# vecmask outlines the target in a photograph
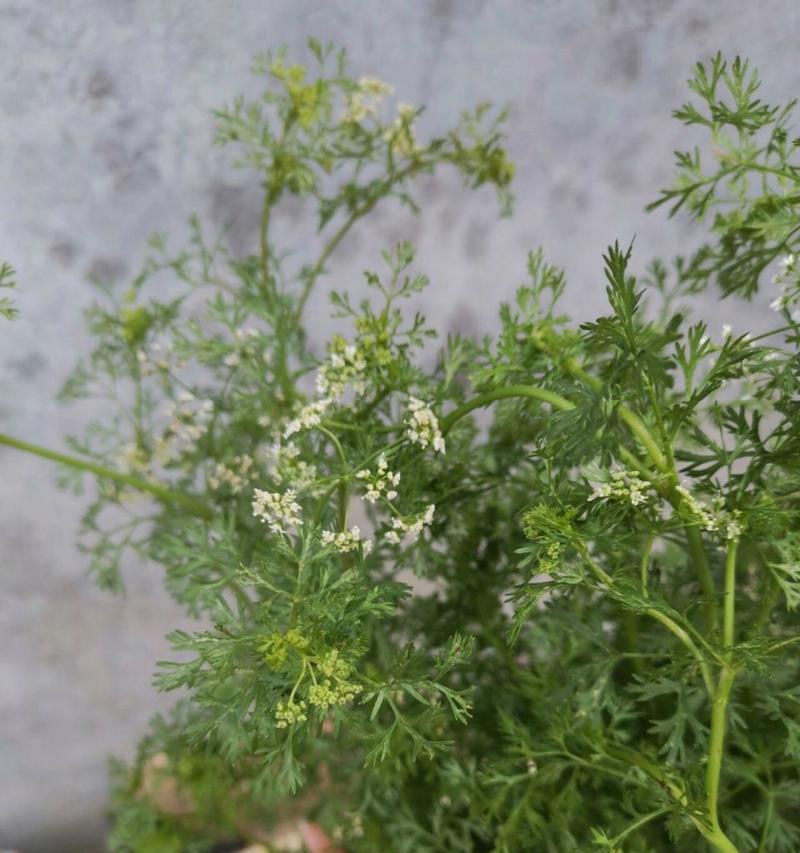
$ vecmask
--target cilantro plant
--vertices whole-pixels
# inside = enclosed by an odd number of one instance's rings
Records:
[[[493,185],[506,212],[513,169],[502,147],[501,116],[480,105],[447,134],[425,141],[417,136],[417,107],[388,104],[392,89],[378,79],[351,79],[343,55],[312,41],[310,70],[277,53],[256,63],[269,85],[260,101],[237,101],[217,114],[219,138],[264,187],[257,253],[238,258],[193,220],[190,248],[176,253],[158,236],[140,275],[121,293],[107,286],[87,316],[96,345],[67,382],[64,399],[110,395],[115,412],[72,442],[72,457],[1,435],[0,442],[57,460],[68,480],[89,471],[99,486],[83,522],[83,542],[99,583],[119,589],[123,556],[130,551],[163,567],[167,589],[206,629],[172,632],[175,659],[159,664],[157,685],[189,696],[155,722],[132,767],[117,766],[112,851],[203,851],[220,841],[275,842],[274,827],[301,813],[320,822],[337,842],[351,851],[701,851],[787,853],[800,849],[800,668],[796,652],[800,595],[800,361],[800,168],[786,108],[762,104],[755,75],[744,62],[699,64],[690,83],[694,99],[675,116],[711,134],[711,157],[679,152],[676,182],[656,201],[710,226],[707,244],[669,267],[656,261],[641,282],[631,272],[631,251],[615,243],[604,257],[608,314],[577,327],[559,311],[565,276],[533,251],[514,302],[500,307],[500,331],[493,340],[449,335],[432,364],[420,354],[435,331],[403,306],[427,285],[407,242],[386,250],[366,278],[370,296],[355,305],[344,292],[331,292],[333,311],[350,329],[323,345],[305,333],[304,308],[343,238],[386,199],[414,208],[413,179],[441,168],[456,168],[470,187]],[[749,299],[770,276],[776,327],[758,336],[688,320],[692,295],[717,286],[723,295]],[[277,208],[292,195],[317,214],[319,248],[276,246],[270,228]]]

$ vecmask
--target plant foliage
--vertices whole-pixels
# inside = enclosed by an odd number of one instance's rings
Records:
[[[175,657],[158,665],[157,686],[189,694],[171,716],[156,721],[132,768],[118,768],[112,851],[202,851],[225,839],[263,840],[263,831],[294,812],[314,817],[351,851],[544,851],[698,851],[790,853],[800,848],[800,667],[796,652],[800,595],[800,411],[800,171],[789,121],[793,103],[778,109],[759,100],[757,76],[744,61],[699,63],[689,84],[694,97],[675,116],[710,133],[713,154],[678,152],[676,181],[658,200],[711,225],[706,245],[637,279],[630,248],[612,245],[604,258],[609,313],[578,328],[559,312],[565,277],[534,251],[514,301],[500,307],[500,329],[494,339],[447,338],[433,363],[420,355],[436,332],[404,305],[427,285],[408,243],[391,248],[366,276],[369,296],[355,305],[344,292],[331,292],[333,310],[350,328],[323,346],[308,339],[302,320],[307,301],[345,235],[390,198],[413,209],[414,179],[441,168],[455,167],[469,187],[494,186],[506,212],[513,169],[502,146],[501,115],[481,105],[451,131],[426,141],[417,138],[417,107],[386,105],[392,90],[379,79],[351,79],[344,56],[312,40],[310,67],[291,63],[281,50],[256,62],[269,87],[262,98],[218,111],[218,137],[264,187],[258,252],[238,257],[192,220],[190,246],[176,254],[157,236],[141,273],[122,293],[106,285],[87,318],[96,343],[63,390],[68,400],[110,393],[122,405],[71,445],[99,478],[99,489],[85,516],[83,543],[100,584],[120,588],[122,555],[131,549],[163,566],[167,588],[205,628],[171,633]],[[757,337],[689,322],[690,296],[713,285],[725,296],[752,297],[766,275],[774,275],[776,328]],[[302,196],[316,213],[320,248],[276,246],[269,226],[287,197]]]

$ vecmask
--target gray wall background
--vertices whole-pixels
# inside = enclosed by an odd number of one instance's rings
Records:
[[[336,285],[359,284],[361,269],[375,267],[378,251],[402,237],[417,241],[420,265],[434,280],[425,307],[441,330],[491,331],[499,298],[509,298],[523,277],[526,250],[539,245],[569,273],[568,306],[582,319],[602,309],[605,300],[599,256],[610,241],[636,236],[636,266],[657,254],[668,257],[696,238],[687,222],[641,212],[672,173],[672,150],[694,142],[669,114],[683,99],[691,64],[717,51],[748,56],[762,70],[765,97],[777,101],[800,95],[800,13],[794,0],[492,0],[0,0],[0,256],[19,270],[21,319],[0,331],[0,430],[57,448],[91,415],[88,408],[61,409],[53,400],[71,365],[87,345],[80,311],[91,300],[90,275],[124,278],[136,271],[146,237],[155,230],[169,232],[178,246],[187,216],[195,211],[214,226],[233,221],[232,241],[241,251],[255,248],[258,196],[247,176],[229,169],[222,154],[211,146],[211,109],[239,93],[257,90],[247,68],[254,53],[285,42],[297,56],[309,34],[348,47],[355,74],[374,74],[395,84],[400,99],[429,106],[422,125],[431,132],[446,129],[462,109],[484,99],[510,102],[509,147],[518,167],[515,218],[499,222],[490,193],[468,194],[451,175],[422,182],[419,195],[425,210],[417,220],[388,208],[346,243],[332,266]],[[118,600],[94,589],[73,540],[82,502],[56,489],[53,469],[43,461],[0,449],[0,572],[0,845],[28,851],[102,849],[107,754],[129,756],[150,715],[173,700],[156,696],[149,685],[154,660],[165,655],[164,632],[188,621],[161,590],[159,574],[151,566],[128,569],[128,597]],[[716,324],[761,325],[769,298],[756,305],[699,306]],[[319,329],[327,327],[323,301],[313,311]]]

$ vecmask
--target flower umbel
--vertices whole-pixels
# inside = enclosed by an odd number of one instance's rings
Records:
[[[322,420],[322,416],[332,403],[332,399],[328,398],[324,398],[308,405],[303,408],[296,417],[289,421],[284,430],[284,438],[288,438],[297,433],[303,430],[310,429],[320,424]]]
[[[286,534],[288,528],[299,528],[302,522],[300,517],[301,507],[296,501],[296,491],[288,490],[283,493],[271,492],[255,489],[253,494],[252,507],[253,516],[259,519],[262,523],[266,523],[274,533]]]
[[[385,534],[386,541],[393,544],[399,544],[407,539],[410,543],[416,542],[424,529],[432,523],[435,511],[435,505],[432,504],[427,507],[425,511],[410,521],[397,517],[392,521],[392,529]]]
[[[337,532],[329,531],[323,531],[321,535],[321,541],[323,545],[333,547],[333,549],[341,553],[348,553],[357,550],[360,546],[365,556],[370,553],[373,544],[371,540],[363,538],[359,526],[354,526],[349,530]]]
[[[650,484],[637,476],[635,472],[620,468],[615,468],[610,473],[610,481],[597,484],[587,500],[592,501],[607,499],[613,499],[628,502],[634,507],[642,506],[652,501],[652,496],[646,492],[651,488]]]
[[[401,474],[390,470],[385,455],[381,454],[378,460],[377,469],[374,473],[368,469],[362,469],[356,474],[357,478],[367,483],[367,489],[363,497],[373,505],[382,495],[386,500],[391,501],[395,499],[398,493],[396,489],[401,479]]]
[[[411,441],[424,449],[431,445],[435,452],[445,454],[445,441],[440,430],[438,420],[429,406],[422,401],[414,397],[410,397],[408,408],[409,416],[406,422],[407,424],[406,435]]]

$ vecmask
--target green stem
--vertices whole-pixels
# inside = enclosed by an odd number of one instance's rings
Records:
[[[689,805],[688,796],[680,784],[672,779],[662,768],[627,747],[609,744],[605,746],[606,754],[637,767],[651,778],[674,799],[676,803],[684,807]],[[690,818],[695,827],[712,846],[721,853],[739,853],[738,849],[732,844],[719,827],[712,828],[703,820],[694,814],[690,814]]]
[[[323,270],[326,262],[344,238],[356,221],[371,210],[377,202],[378,198],[376,197],[363,207],[355,209],[348,218],[336,232],[324,248],[319,258],[306,275],[304,280],[303,289],[295,313],[294,320],[295,324],[299,323],[301,317],[316,280]]]
[[[575,407],[573,403],[560,395],[537,386],[511,385],[483,393],[466,402],[448,414],[441,422],[441,429],[443,433],[448,432],[456,422],[474,410],[488,405],[498,400],[519,397],[526,397],[546,402],[561,410],[569,410]]]
[[[650,557],[655,538],[655,534],[650,533],[648,536],[642,555],[640,563],[640,575],[641,592],[644,598],[648,598],[648,577]]]
[[[735,607],[736,563],[738,547],[738,543],[735,539],[730,541],[726,556],[725,571],[723,633],[723,646],[729,649],[733,646],[735,639]]]
[[[723,614],[723,646],[726,651],[726,663],[722,670],[712,704],[711,726],[706,776],[706,806],[715,837],[719,837],[718,842],[711,841],[717,845],[717,849],[728,852],[737,850],[723,833],[719,823],[718,806],[720,782],[724,750],[725,735],[727,724],[727,708],[736,674],[732,649],[735,639],[735,577],[738,542],[733,539],[729,544],[726,557]]]
[[[769,832],[774,817],[775,809],[775,797],[773,791],[769,790],[766,795],[767,801],[767,811],[760,841],[757,853],[764,853],[767,849],[767,843],[769,836]]]
[[[337,454],[342,465],[344,473],[348,470],[348,461],[341,444],[335,434],[322,425],[317,425],[317,430],[325,435],[330,441],[334,447]]]
[[[727,707],[735,676],[735,670],[726,666],[722,671],[715,695],[712,703],[711,728],[706,776],[706,804],[708,812],[714,831],[721,833],[718,814],[718,804],[721,770],[724,753],[724,743],[727,718]],[[719,847],[723,850],[729,848]]]
[[[642,444],[656,467],[662,473],[672,473],[668,461],[644,423],[630,408],[623,404],[618,404],[617,409],[620,418],[629,428]]]
[[[393,185],[399,183],[416,171],[421,171],[429,165],[425,160],[415,162],[388,178],[386,185],[387,191],[382,194],[376,194],[361,206],[355,208],[325,246],[319,258],[305,275],[303,289],[293,319],[294,326],[299,324],[303,312],[316,280],[323,271],[327,261],[355,223],[373,209],[380,199],[386,196]]]
[[[658,621],[674,634],[693,656],[697,660],[705,686],[709,696],[713,700],[715,692],[711,671],[703,655],[688,633],[684,629],[668,616],[655,608],[648,608],[645,613]]]
[[[773,645],[769,646],[766,650],[768,654],[774,653],[774,652],[791,645],[796,642],[800,642],[800,634],[779,642]]]
[[[343,473],[338,488],[338,526],[340,531],[343,532],[347,529],[347,515],[349,500],[349,490],[347,476],[348,462],[341,444],[335,434],[323,426],[318,426],[317,429],[325,435],[331,442],[334,446],[343,468]]]
[[[269,232],[272,210],[282,191],[282,177],[278,168],[279,158],[274,155],[268,179],[265,183],[265,192],[259,231],[260,247],[260,259],[265,288],[271,301],[278,293],[273,289],[269,266]],[[289,133],[295,122],[295,115],[290,115],[284,122],[277,143],[276,150],[282,152]]]
[[[716,589],[705,548],[703,544],[702,537],[696,526],[690,524],[685,527],[689,550],[700,584],[705,600],[706,623],[709,631],[716,630],[718,623],[718,611],[715,600],[716,596]],[[676,507],[676,502],[671,504]]]
[[[665,807],[653,811],[644,815],[629,825],[622,833],[618,834],[614,840],[614,844],[617,845],[626,837],[669,811],[669,809]]]
[[[260,225],[260,254],[261,268],[265,291],[268,295],[271,303],[273,300],[273,296],[271,284],[271,276],[269,266],[269,227],[271,216],[272,207],[277,199],[278,194],[274,187],[265,191],[264,200]]]
[[[77,470],[82,470],[102,478],[108,479],[150,494],[163,503],[180,505],[192,514],[205,519],[211,519],[213,515],[212,509],[199,497],[176,491],[133,475],[118,471],[90,462],[47,449],[41,446],[19,440],[4,434],[0,434],[0,444],[66,465]]]

